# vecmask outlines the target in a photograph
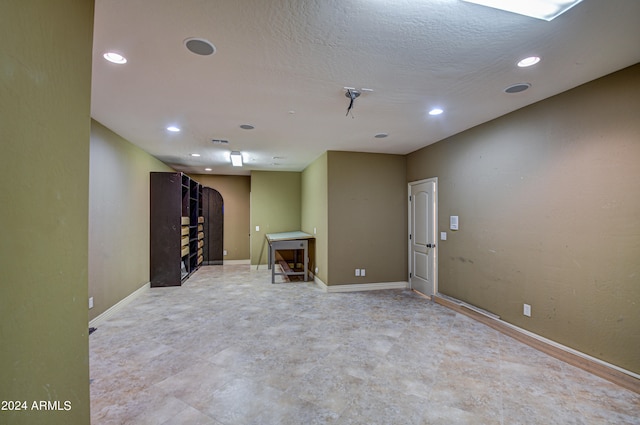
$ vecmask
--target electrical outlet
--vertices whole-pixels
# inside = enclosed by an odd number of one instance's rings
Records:
[[[315,274],[317,275],[319,271],[319,268],[317,267],[315,267]]]
[[[360,269],[355,269],[355,276],[358,277],[360,276]]]
[[[365,269],[361,269],[360,272],[360,276],[362,277],[366,276],[366,271]]]
[[[528,304],[524,304],[523,309],[523,314],[528,317],[531,317],[531,306]]]
[[[227,256],[228,254],[227,250],[223,250],[223,256]]]
[[[90,297],[89,300],[89,309],[92,309],[94,306],[94,301],[93,297]]]
[[[317,234],[317,229],[315,226],[313,230],[314,235]]]

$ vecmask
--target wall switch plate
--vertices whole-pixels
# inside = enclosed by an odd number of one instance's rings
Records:
[[[360,269],[355,269],[355,276],[358,277],[360,276]]]
[[[88,305],[89,303],[89,309],[92,309],[94,306],[94,301],[93,297],[90,297],[89,300]]]
[[[366,276],[366,271],[365,269],[361,269],[360,272],[360,276],[362,277]]]
[[[444,241],[445,240],[447,240],[447,233],[445,232],[441,232],[440,235],[440,239]]]
[[[459,217],[457,216],[450,216],[450,230],[458,230],[459,228]]]
[[[229,255],[228,254],[227,250],[223,250],[223,255],[225,256]]]
[[[319,268],[317,267],[315,267],[315,272],[313,272],[317,275],[319,271]]]
[[[260,226],[256,226],[255,228],[257,233],[258,232],[260,231]]]
[[[528,317],[531,317],[531,306],[528,304],[524,304],[523,309],[523,314]]]
[[[316,233],[317,235],[317,230],[315,226],[313,229],[314,236]]]

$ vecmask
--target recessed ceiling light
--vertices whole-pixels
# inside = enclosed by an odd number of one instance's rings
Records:
[[[532,66],[540,62],[541,58],[536,56],[532,56],[523,59],[518,62],[517,65],[519,67],[527,67]]]
[[[244,124],[240,125],[241,130],[242,129],[249,130],[256,128],[252,125],[248,124]]]
[[[107,60],[113,63],[118,64],[123,64],[127,63],[127,59],[123,56],[115,52],[108,52],[103,54],[103,57]]]
[[[530,88],[532,84],[528,83],[519,83],[510,86],[504,89],[504,92],[511,94],[518,93],[526,90]]]
[[[583,0],[462,0],[464,1],[510,12],[535,18],[550,21],[573,7]]]
[[[388,134],[386,133],[379,133],[374,135],[375,138],[384,138],[388,137]]]
[[[216,51],[215,47],[212,43],[207,40],[199,38],[189,38],[184,41],[184,43],[187,49],[193,53],[204,56],[213,55]]]
[[[212,171],[212,169],[210,168],[205,168],[205,171]]]
[[[195,157],[200,157],[201,155],[197,153],[191,153],[190,156]]]
[[[442,114],[444,112],[443,109],[439,108],[434,108],[429,111],[429,115],[434,116],[436,116]]]
[[[180,132],[180,128],[179,128],[175,126],[170,126],[166,128],[168,131],[173,132]]]

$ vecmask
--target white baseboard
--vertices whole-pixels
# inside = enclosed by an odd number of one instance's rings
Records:
[[[437,303],[470,317],[519,341],[567,363],[608,380],[637,393],[640,393],[640,375],[561,344],[507,322],[494,315],[489,315],[483,310],[476,308],[472,308],[467,304],[457,299],[440,294],[436,294],[432,299]]]
[[[381,282],[373,283],[355,284],[333,285],[326,285],[323,281],[316,277],[315,276],[314,280],[322,290],[328,293],[339,293],[352,292],[376,290],[399,289],[403,289],[407,288],[408,282]]]
[[[223,260],[223,265],[250,265],[250,260],[248,259],[244,259],[240,260]]]
[[[125,306],[130,303],[139,296],[145,292],[150,289],[150,281],[140,288],[129,295],[105,311],[89,322],[89,327],[96,327],[101,324],[110,317],[116,313]]]

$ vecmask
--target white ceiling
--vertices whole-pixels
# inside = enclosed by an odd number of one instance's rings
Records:
[[[96,0],[91,117],[177,170],[203,174],[208,166],[213,174],[249,174],[250,170],[300,171],[327,150],[405,154],[492,119],[623,68],[640,62],[640,0],[586,0],[550,23],[457,0]],[[191,37],[205,38],[218,49],[213,56],[199,56],[185,49],[184,40]],[[344,86],[374,89],[356,99],[352,115],[346,116],[348,102]],[[105,61],[101,54],[112,49],[128,57],[128,63],[120,66]],[[231,168],[227,157],[231,150],[242,151],[247,162],[243,168]],[[518,68],[515,62],[529,55],[541,56],[542,61],[532,68]],[[503,93],[505,87],[522,82],[532,83],[529,90],[516,94]],[[426,113],[436,105],[446,111],[435,118]],[[183,128],[179,134],[165,131],[170,124]],[[227,139],[228,145],[213,144],[210,139]],[[253,124],[254,130],[239,129],[241,124]],[[376,133],[389,133],[388,138],[374,138]]]

